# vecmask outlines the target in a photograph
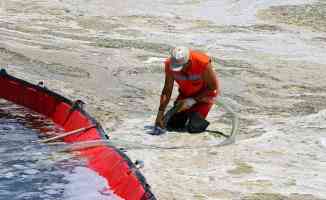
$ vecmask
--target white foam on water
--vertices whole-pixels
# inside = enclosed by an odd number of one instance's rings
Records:
[[[326,138],[321,138],[320,141],[321,146],[322,144],[322,147],[326,148]]]
[[[108,187],[107,182],[104,178],[100,176],[95,172],[85,167],[76,167],[72,174],[67,174],[65,178],[70,183],[65,186],[64,199],[67,200],[88,200],[92,199],[97,200],[120,200],[123,198],[120,198],[108,189],[106,188]]]
[[[227,24],[242,25],[253,24],[257,22],[256,16],[256,12],[260,9],[265,9],[271,6],[292,5],[298,5],[308,3],[313,3],[315,0],[263,0],[259,1],[255,0],[242,0],[238,1],[222,0],[219,1],[211,0],[202,4],[199,8],[194,14],[195,15],[214,21],[221,24]]]
[[[294,118],[296,119],[292,122],[296,125],[305,128],[317,128],[322,129],[326,128],[326,110],[322,110],[317,113],[308,115],[306,116],[300,117]]]
[[[163,63],[165,60],[165,58],[151,57],[149,58],[145,61],[143,62],[147,64],[156,63]]]
[[[94,15],[138,15],[156,15],[172,17],[175,16],[181,16],[205,19],[213,21],[220,24],[235,24],[237,25],[252,24],[256,23],[256,12],[260,9],[264,9],[271,6],[288,5],[297,5],[316,2],[313,0],[263,0],[259,1],[255,0],[241,0],[237,1],[223,0],[218,1],[214,0],[193,2],[187,1],[174,1],[176,0],[158,1],[145,0],[137,1],[127,0],[122,2],[118,1],[114,2],[114,7],[111,1],[97,0],[91,2],[91,3],[79,0],[75,0],[65,1],[65,2],[73,12],[80,13],[86,13]]]

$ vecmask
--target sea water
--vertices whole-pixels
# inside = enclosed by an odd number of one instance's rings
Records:
[[[82,159],[75,157],[68,153],[57,153],[58,148],[49,146],[35,141],[39,139],[43,135],[63,132],[63,131],[43,116],[33,112],[31,110],[18,106],[6,101],[0,100],[0,152],[0,199],[5,200],[9,199],[16,200],[43,200],[45,199],[50,200],[67,199],[71,200],[106,199],[119,199],[109,192],[108,193],[106,180],[93,171],[86,167],[86,162]]]

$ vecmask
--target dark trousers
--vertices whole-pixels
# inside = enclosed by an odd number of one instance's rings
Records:
[[[204,132],[210,123],[197,112],[181,112],[175,114],[169,119],[167,123],[167,127],[166,127],[168,131],[187,131],[190,133],[197,133]]]

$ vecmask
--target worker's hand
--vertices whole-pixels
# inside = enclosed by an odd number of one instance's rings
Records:
[[[155,122],[155,126],[157,126],[163,129],[164,127],[165,129],[164,124],[164,111],[159,111],[156,118]]]
[[[196,105],[196,100],[192,98],[186,98],[188,99],[183,99],[178,101],[176,106],[179,107],[178,112],[181,112],[191,108],[195,103]]]

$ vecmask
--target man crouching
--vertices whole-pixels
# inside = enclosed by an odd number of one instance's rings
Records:
[[[192,50],[186,47],[177,47],[171,50],[170,57],[165,62],[165,83],[161,95],[159,108],[155,122],[155,126],[159,129],[163,129],[165,128],[170,131],[186,130],[191,133],[199,133],[205,131],[210,122],[205,120],[219,93],[219,85],[217,76],[212,66],[210,57],[203,53]],[[174,81],[176,81],[179,87],[179,94],[172,109],[175,109],[171,117],[164,116],[165,110],[170,100],[174,85]],[[154,134],[161,134],[161,131],[154,131]]]

